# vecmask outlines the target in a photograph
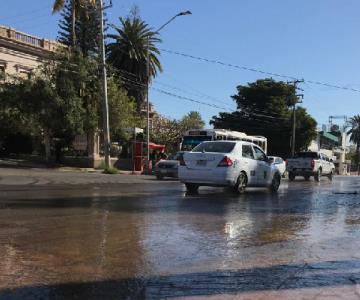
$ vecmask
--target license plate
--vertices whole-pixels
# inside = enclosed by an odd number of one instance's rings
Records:
[[[198,160],[197,162],[197,166],[206,166],[207,161],[205,160]]]
[[[162,174],[166,174],[168,172],[165,170],[160,170],[161,175]]]

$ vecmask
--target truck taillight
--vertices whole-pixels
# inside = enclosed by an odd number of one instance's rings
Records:
[[[288,165],[288,160],[285,160],[286,168]]]
[[[315,165],[315,160],[312,160],[311,163],[311,168],[314,169]]]
[[[233,165],[233,162],[229,157],[225,156],[220,162],[218,165],[218,167],[229,167]]]

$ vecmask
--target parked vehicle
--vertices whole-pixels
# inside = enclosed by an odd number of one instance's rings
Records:
[[[191,152],[184,153],[183,160],[180,161],[179,172],[179,180],[184,183],[188,192],[196,192],[200,186],[208,186],[231,187],[238,193],[244,193],[247,187],[267,187],[274,192],[278,190],[281,182],[281,175],[275,166],[269,162],[269,160],[265,153],[256,145],[252,143],[243,141],[213,141],[209,142],[204,142],[195,147]]]
[[[275,165],[275,166],[278,170],[281,175],[281,176],[285,176],[284,175],[286,171],[286,162],[280,157],[272,156],[268,156],[270,162]]]
[[[167,177],[178,178],[178,171],[179,161],[183,159],[183,153],[185,152],[178,152],[175,156],[169,159],[165,160],[161,160],[157,163],[156,164],[154,169],[154,173],[159,180],[164,179],[162,178]]]
[[[257,145],[267,154],[267,138],[260,136],[250,136],[243,132],[234,131],[223,129],[208,129],[196,130],[192,129],[185,132],[182,139],[181,146],[181,151],[190,151],[202,142],[207,141],[233,140],[238,141],[245,141],[253,143]]]
[[[319,152],[300,152],[295,155],[295,157],[287,160],[287,169],[289,176],[289,180],[292,181],[294,180],[296,176],[303,176],[307,181],[312,175],[316,181],[320,181],[321,176],[327,176],[331,181],[335,172],[335,167],[331,159],[330,159],[325,155]]]

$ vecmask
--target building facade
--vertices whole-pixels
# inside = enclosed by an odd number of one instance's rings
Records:
[[[6,80],[12,76],[18,76],[26,78],[29,78],[44,61],[49,58],[52,53],[60,46],[57,42],[39,38],[16,30],[11,28],[0,25],[0,80]]]
[[[312,141],[309,150],[312,151],[318,151],[325,154],[333,160],[336,168],[336,172],[340,175],[346,175],[350,172],[349,168],[351,163],[352,162],[346,161],[346,153],[348,152],[348,148],[346,136],[347,136],[345,131],[327,132],[324,127],[322,131],[318,131],[316,140]]]

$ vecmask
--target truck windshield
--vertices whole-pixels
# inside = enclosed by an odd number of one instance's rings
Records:
[[[202,152],[229,153],[234,149],[235,143],[233,142],[205,142],[195,147],[192,151],[193,152]]]
[[[183,137],[182,146],[182,151],[187,151],[191,150],[196,146],[200,144],[201,142],[206,141],[211,141],[213,137],[209,136],[185,136]]]
[[[296,154],[295,157],[296,158],[309,158],[316,159],[318,158],[318,154],[315,152],[300,152]]]

